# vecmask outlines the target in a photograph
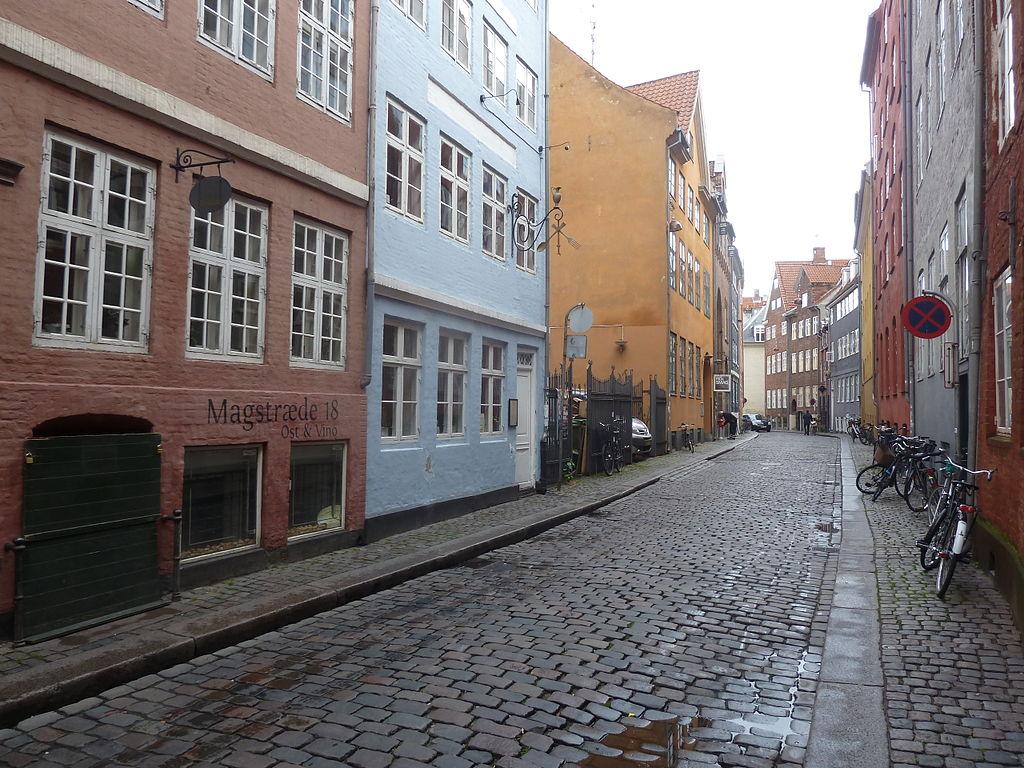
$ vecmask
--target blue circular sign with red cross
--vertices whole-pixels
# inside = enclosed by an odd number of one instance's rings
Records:
[[[925,339],[933,339],[942,336],[950,327],[952,320],[952,310],[946,302],[936,296],[920,296],[909,301],[904,307],[902,313],[902,321],[905,328],[915,337]]]

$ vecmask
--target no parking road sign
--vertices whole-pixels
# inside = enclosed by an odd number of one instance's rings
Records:
[[[950,327],[952,320],[952,310],[948,304],[940,298],[929,295],[914,298],[906,304],[902,312],[902,321],[905,328],[915,337],[925,339],[933,339],[942,336]]]

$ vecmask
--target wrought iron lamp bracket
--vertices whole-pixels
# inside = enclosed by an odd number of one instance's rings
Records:
[[[195,149],[180,149],[176,151],[175,161],[169,165],[175,172],[175,182],[179,181],[180,174],[189,169],[196,169],[216,165],[220,174],[220,165],[234,163],[235,161],[228,157],[220,157]],[[200,158],[209,158],[204,160]]]

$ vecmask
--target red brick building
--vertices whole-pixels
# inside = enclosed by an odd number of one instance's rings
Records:
[[[907,368],[907,343],[900,316],[906,295],[907,277],[907,261],[905,248],[903,190],[905,145],[904,108],[905,104],[903,58],[907,4],[904,0],[884,0],[869,20],[860,81],[870,92],[873,223],[873,242],[875,258],[874,296],[863,299],[873,301],[875,322],[876,390],[879,422],[901,425],[910,425],[909,380]]]
[[[1024,3],[1019,0],[986,2],[985,59],[993,65],[986,69],[986,110],[985,141],[986,163],[985,220],[986,250],[972,267],[980,284],[981,325],[971,347],[980,351],[978,413],[977,468],[996,468],[992,483],[980,482],[982,515],[976,528],[975,549],[979,563],[994,573],[997,582],[1010,599],[1019,623],[1024,623],[1024,571],[1020,565],[1024,549],[1024,406],[1019,382],[1024,381],[1024,348],[1022,342],[1024,287],[1015,272],[1021,261],[1021,213],[1024,209],[1024,190],[1020,171],[1024,162],[1024,141],[1019,64],[1024,54]]]
[[[0,626],[12,622],[22,637],[43,637],[163,600],[175,559],[175,524],[169,518],[181,509],[182,580],[194,584],[262,566],[274,557],[295,557],[351,543],[362,529],[366,400],[363,392],[368,20],[368,3],[348,18],[306,12],[298,0],[278,0],[250,16],[239,3],[208,7],[157,0],[89,0],[89,11],[72,13],[58,0],[0,1],[0,102],[10,107],[0,127],[1,280],[7,288],[0,314],[0,542],[19,540],[16,552],[0,550]],[[198,171],[227,178],[235,193],[219,211],[200,216],[189,207],[194,170],[178,174],[170,166],[186,148],[234,162]]]
[[[815,248],[811,261],[776,262],[776,270],[769,299],[765,333],[766,414],[777,428],[803,429],[803,413],[819,414],[819,393],[821,360],[819,347],[820,313],[818,302],[834,285],[848,261],[827,259],[825,248]]]

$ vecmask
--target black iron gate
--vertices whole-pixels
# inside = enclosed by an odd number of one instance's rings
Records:
[[[632,437],[631,419],[633,412],[633,400],[634,392],[632,371],[628,371],[620,378],[613,369],[609,378],[605,380],[594,378],[592,366],[588,365],[587,376],[587,416],[588,472],[592,474],[596,472],[602,467],[601,454],[605,438],[601,424],[611,424],[612,419],[622,419],[622,442],[624,463],[629,464],[632,460],[632,452],[629,448]]]
[[[649,396],[650,402],[650,427],[654,440],[654,455],[663,455],[667,453],[669,446],[668,439],[669,429],[667,413],[667,391],[660,387],[656,377],[651,377],[650,382]]]
[[[567,444],[568,439],[569,423],[562,404],[565,395],[564,380],[559,371],[548,376],[545,391],[545,411],[544,430],[541,442],[541,451],[542,473],[541,484],[543,490],[558,485],[561,479],[563,459],[561,455],[563,445]]]
[[[26,440],[23,493],[23,536],[6,547],[16,551],[15,641],[38,641],[164,604],[157,562],[157,531],[160,519],[160,435],[132,434],[46,438]]]

